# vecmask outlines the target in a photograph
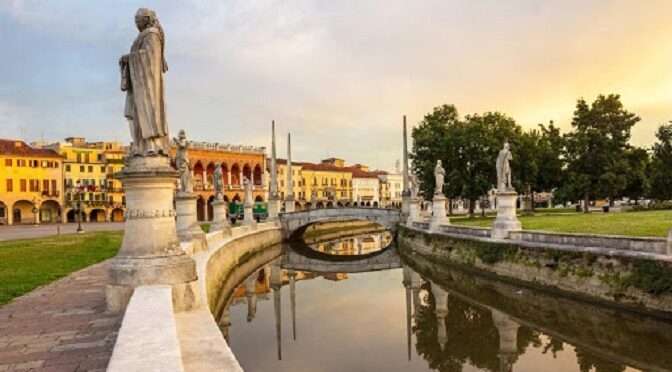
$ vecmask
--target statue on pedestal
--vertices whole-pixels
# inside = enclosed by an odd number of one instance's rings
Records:
[[[221,164],[217,164],[213,177],[214,186],[215,192],[215,198],[218,202],[223,200],[223,172],[221,166]]]
[[[497,190],[500,192],[510,191],[513,190],[511,179],[511,168],[509,162],[512,158],[511,150],[510,152],[509,147],[509,143],[505,141],[504,147],[499,153],[496,163],[497,177]]]
[[[127,92],[125,104],[124,115],[128,120],[132,137],[131,156],[168,156],[170,151],[166,113],[166,105],[163,74],[168,70],[164,55],[165,36],[155,12],[147,8],[139,8],[135,16],[135,23],[140,32],[133,43],[129,53],[122,56],[119,60],[121,79],[121,90]]]
[[[180,174],[180,187],[179,191],[182,193],[193,193],[193,188],[190,164],[187,153],[188,143],[184,130],[180,130],[177,138],[172,139],[177,148],[175,160],[175,164],[177,169]]]
[[[247,204],[252,204],[253,200],[252,189],[250,181],[247,177],[243,177],[244,195],[244,203]]]
[[[419,184],[418,176],[417,174],[413,174],[412,178],[411,197],[413,198],[417,198],[419,194],[419,189],[420,185]]]
[[[441,160],[437,160],[437,164],[435,168],[435,188],[434,195],[443,195],[443,191],[445,172],[444,168],[442,166],[442,162]]]

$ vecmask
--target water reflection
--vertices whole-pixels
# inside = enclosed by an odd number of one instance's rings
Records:
[[[403,268],[355,273],[324,272],[326,263],[319,264],[319,270],[297,270],[286,258],[293,248],[285,245],[281,256],[260,259],[227,295],[226,310],[221,312],[219,324],[243,368],[248,371],[284,370],[291,371],[314,370],[334,371],[423,370],[455,371],[472,370],[501,371],[581,371],[672,370],[672,359],[667,350],[672,343],[672,324],[668,321],[590,304],[493,280],[435,264],[416,256],[406,257]]]
[[[363,234],[359,234],[352,236],[340,236],[335,239],[329,236],[325,237],[315,237],[305,242],[308,247],[313,250],[319,252],[334,255],[364,255],[380,251],[390,245],[392,241],[392,237],[388,230],[380,232]]]

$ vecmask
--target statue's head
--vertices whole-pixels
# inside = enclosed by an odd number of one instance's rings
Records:
[[[441,160],[437,160],[437,166],[441,166],[442,165],[442,161]]]
[[[508,142],[509,141],[505,142],[504,147],[505,150],[509,150],[509,144]]]
[[[186,139],[186,134],[184,130],[180,130],[178,133],[178,138],[182,140],[182,139]]]
[[[147,28],[155,26],[159,22],[155,12],[148,8],[139,8],[135,15],[135,22],[137,27],[140,32]]]

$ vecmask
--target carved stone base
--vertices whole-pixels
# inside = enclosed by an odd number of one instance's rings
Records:
[[[231,228],[227,218],[227,203],[222,200],[212,202],[213,212],[213,219],[210,228],[210,232],[217,231],[223,231],[225,236],[229,236],[231,233]]]
[[[270,197],[268,201],[268,206],[267,204],[268,212],[268,219],[269,221],[273,221],[277,220],[280,212],[280,200],[276,198]]]
[[[205,251],[208,249],[205,234],[198,223],[197,216],[197,202],[198,196],[190,193],[178,193],[175,197],[176,212],[177,216],[176,221],[176,226],[177,234],[181,242],[193,242],[193,252],[195,253]]]
[[[253,212],[253,204],[249,203],[245,203],[243,209],[244,207],[244,216],[242,224],[244,226],[249,226],[256,227],[256,220],[254,219]]]
[[[420,209],[419,202],[417,198],[409,198],[408,203],[409,216],[408,217],[408,223],[411,224],[415,222],[422,222],[422,218],[420,213]]]
[[[410,200],[412,199],[410,195],[402,195],[402,203],[401,208],[402,216],[403,220],[407,220],[410,214]]]
[[[522,226],[516,215],[516,205],[518,194],[514,191],[505,191],[501,192],[497,192],[497,216],[491,231],[491,238],[504,239],[508,238],[508,233],[511,231],[518,231],[522,229]]]
[[[430,232],[435,232],[439,230],[439,225],[445,225],[450,224],[450,221],[446,215],[446,200],[445,196],[441,195],[436,195],[433,197],[432,210],[433,213],[430,221],[429,228]]]
[[[177,311],[185,310],[197,307],[199,301],[195,261],[181,250],[176,232],[175,215],[173,208],[173,195],[178,177],[178,172],[171,168],[168,157],[159,156],[147,158],[139,157],[131,159],[130,164],[115,176],[122,181],[125,192],[127,206],[125,228],[122,245],[116,257],[111,260],[108,270],[107,304],[109,311],[118,312],[125,310],[135,287],[143,285],[171,285],[173,289],[173,301]]]
[[[295,202],[293,198],[286,198],[285,203],[285,213],[291,213],[295,211]]]

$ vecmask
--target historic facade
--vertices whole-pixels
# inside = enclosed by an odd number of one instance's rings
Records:
[[[33,224],[57,222],[61,222],[65,214],[64,205],[62,175],[63,163],[60,155],[52,150],[33,148],[22,141],[14,140],[0,140],[0,224]]]
[[[193,171],[194,192],[199,196],[197,200],[197,213],[199,221],[205,221],[212,220],[213,215],[212,206],[215,196],[213,178],[217,163],[221,165],[223,176],[223,186],[224,202],[241,202],[244,196],[243,191],[243,178],[248,178],[253,186],[253,194],[255,201],[266,201],[264,189],[264,170],[266,166],[266,156],[264,147],[245,146],[189,141],[188,155]],[[171,154],[175,155],[175,148],[171,148]]]

